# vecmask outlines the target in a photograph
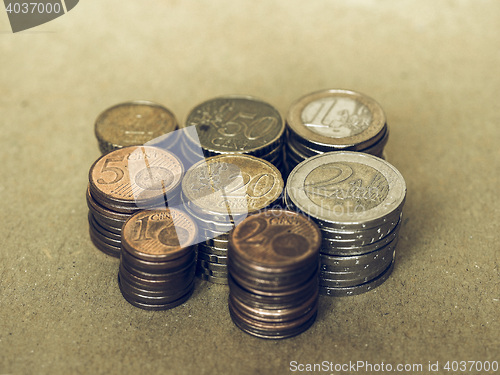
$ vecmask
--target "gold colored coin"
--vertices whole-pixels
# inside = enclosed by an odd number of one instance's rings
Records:
[[[147,101],[132,101],[118,104],[107,109],[100,114],[95,123],[95,133],[98,140],[100,148],[102,152],[107,152],[128,146],[141,145],[153,139],[176,129],[178,125],[177,121],[173,113],[166,108],[158,104]]]
[[[188,170],[182,182],[182,192],[187,204],[191,210],[196,210],[199,215],[243,215],[257,211],[266,207],[277,200],[280,196],[285,185],[278,169],[270,163],[262,159],[247,155],[221,155],[208,158],[196,164]]]

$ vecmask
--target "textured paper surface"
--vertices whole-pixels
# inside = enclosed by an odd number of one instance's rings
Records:
[[[2,224],[0,230],[0,374],[140,373],[163,374],[289,374],[291,361],[305,363],[363,361],[374,363],[423,363],[452,360],[500,360],[499,225],[498,174],[500,169],[498,91],[500,87],[500,3],[493,1],[291,1],[250,2],[218,0],[206,2],[155,1],[140,2],[108,1],[82,1],[69,13],[39,27],[12,35],[6,13],[0,12],[0,76]],[[376,98],[386,112],[391,133],[385,154],[406,178],[408,193],[395,270],[389,280],[372,292],[349,298],[321,297],[319,319],[305,334],[283,341],[265,341],[248,336],[232,324],[227,308],[227,288],[199,281],[190,301],[172,311],[148,312],[132,307],[121,296],[116,281],[118,262],[95,249],[89,240],[85,197],[88,169],[99,153],[92,125],[102,109],[131,98],[152,100],[169,107],[182,122],[191,108],[210,97],[227,94],[250,94],[274,104],[284,116],[291,102],[304,94],[326,88],[349,88]]]

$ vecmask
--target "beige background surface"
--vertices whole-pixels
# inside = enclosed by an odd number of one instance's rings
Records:
[[[0,11],[0,136],[2,216],[0,231],[0,374],[148,373],[155,374],[290,374],[290,361],[302,363],[365,361],[394,364],[439,362],[441,369],[447,360],[500,360],[499,203],[500,138],[498,93],[500,88],[500,2],[492,0],[424,1],[355,0],[269,1],[103,1],[83,1],[65,16],[31,30],[12,35],[5,11]],[[89,240],[85,194],[88,169],[99,153],[93,130],[94,119],[106,107],[130,99],[150,99],[170,107],[182,121],[193,106],[215,95],[248,94],[267,100],[285,114],[290,102],[306,93],[325,88],[347,88],[363,92],[378,100],[386,111],[391,132],[385,154],[407,179],[408,195],[396,267],[391,278],[375,291],[351,298],[321,298],[317,324],[300,336],[282,341],[264,341],[245,334],[232,324],[226,307],[227,287],[198,282],[193,298],[172,311],[150,312],[131,307],[121,296],[116,281],[118,261],[96,251]]]

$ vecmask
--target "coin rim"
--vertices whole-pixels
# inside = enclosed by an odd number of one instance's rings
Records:
[[[360,150],[368,147],[375,142],[376,138],[386,125],[386,116],[380,104],[368,95],[351,90],[341,89],[328,89],[314,92],[305,95],[295,101],[290,107],[286,119],[286,123],[289,129],[301,138],[322,146],[327,146],[341,148],[352,147],[356,150]],[[310,130],[302,121],[302,112],[307,105],[319,99],[338,96],[351,98],[364,104],[370,111],[372,115],[372,120],[369,126],[363,131],[353,136],[339,138],[335,138],[321,135]]]
[[[307,215],[322,221],[336,225],[357,226],[361,226],[371,222],[380,220],[397,210],[404,204],[407,190],[406,183],[402,175],[393,165],[382,159],[372,155],[358,152],[346,151],[336,151],[322,154],[309,158],[299,164],[290,172],[285,189],[288,196],[292,204]],[[324,214],[332,211],[322,207],[323,214],[318,214],[312,210],[308,210],[311,203],[318,207],[320,207],[310,200],[303,189],[301,189],[307,176],[314,170],[321,165],[333,163],[334,162],[349,162],[361,164],[371,167],[384,176],[389,185],[389,191],[387,197],[379,204],[375,207],[369,210],[363,211],[363,217],[350,218],[342,217],[336,220],[337,215],[333,214],[332,215]],[[292,190],[291,186],[295,184],[301,186]],[[309,205],[300,204],[307,201]]]
[[[266,105],[276,112],[279,118],[280,124],[280,129],[277,135],[270,141],[264,145],[241,151],[230,151],[218,150],[214,148],[206,147],[200,144],[201,148],[216,155],[239,154],[251,154],[257,156],[258,151],[265,151],[270,148],[273,149],[273,145],[283,137],[285,129],[285,122],[283,117],[276,107],[265,101],[250,95],[222,95],[224,96],[219,96],[206,100],[192,108],[188,113],[184,122],[180,126],[180,128],[186,128],[188,127],[187,123],[192,113],[197,109],[211,102],[222,99],[233,100],[247,100],[261,103]],[[185,137],[193,144],[197,144],[197,141],[193,139],[187,132]],[[192,127],[197,125],[188,125]],[[264,152],[265,155],[268,152]]]

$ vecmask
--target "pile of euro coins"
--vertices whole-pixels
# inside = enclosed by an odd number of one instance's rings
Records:
[[[227,284],[227,271],[228,233],[248,215],[281,202],[284,183],[280,172],[274,165],[267,161],[250,155],[240,154],[229,154],[210,157],[192,166],[186,173],[182,182],[182,199],[184,209],[196,220],[199,231],[197,275],[203,279],[220,284]]]
[[[171,209],[161,210],[143,210],[131,216],[125,223],[122,229],[122,250],[118,275],[118,281],[121,292],[125,299],[134,306],[150,310],[162,310],[172,308],[181,304],[189,298],[194,288],[196,253],[194,245],[197,235],[197,228],[194,220],[180,210]]]
[[[302,97],[296,101],[290,106],[286,121],[286,155],[287,171],[293,169],[296,165],[310,157],[326,152],[339,151],[357,151],[371,154],[383,158],[383,150],[389,135],[385,114],[380,105],[373,99],[363,94],[352,91],[336,89],[331,89],[312,93]]]
[[[353,152],[329,152],[303,161],[292,170],[287,181],[285,197],[285,206],[310,216],[318,225],[322,233],[320,287],[320,292],[327,295],[338,296],[354,295],[368,291],[379,285],[388,278],[393,268],[395,257],[395,252],[406,194],[406,185],[402,176],[396,168],[384,160],[368,154]]]
[[[321,234],[316,224],[304,216],[295,212],[279,209],[270,209],[247,217],[230,234],[228,257],[229,285],[230,290],[228,304],[232,320],[242,330],[257,337],[275,339],[291,337],[304,331],[312,325],[316,317],[318,306],[318,296],[319,248],[321,244]]]
[[[165,207],[170,203],[178,201],[181,179],[184,172],[184,167],[176,156],[170,152],[159,148],[146,146],[130,146],[113,151],[102,156],[91,166],[89,173],[89,182],[86,195],[87,202],[89,209],[89,230],[91,239],[96,247],[105,253],[116,257],[120,257],[122,228],[127,219],[133,214],[140,210],[158,207]]]
[[[173,133],[168,143],[163,143],[162,148],[169,145],[175,145],[181,132],[174,132],[178,127],[178,123],[175,116],[170,110],[159,104],[153,102],[141,100],[119,103],[103,111],[98,117],[95,122],[94,129],[100,151],[104,154],[124,147],[142,145],[166,134]]]
[[[196,158],[189,160],[193,165],[199,160],[200,146],[205,157],[229,154],[246,154],[258,157],[268,161],[273,164],[281,171],[283,167],[282,150],[283,146],[285,125],[280,113],[272,105],[252,97],[244,96],[224,96],[205,101],[191,110],[182,128],[195,127],[196,131],[184,131],[183,153],[188,160],[190,154]]]

